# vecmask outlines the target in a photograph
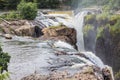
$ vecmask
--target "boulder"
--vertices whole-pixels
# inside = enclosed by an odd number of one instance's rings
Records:
[[[59,40],[64,41],[73,45],[76,45],[76,32],[74,28],[70,28],[63,26],[58,26],[60,27],[50,28],[44,28],[42,31],[44,35],[40,38],[42,39],[47,40]]]
[[[0,32],[4,34],[11,34],[21,36],[29,36],[38,37],[42,35],[41,30],[40,28],[33,25],[32,21],[24,20],[20,20],[16,21],[12,21],[8,22],[11,24],[9,24],[5,22],[4,21],[0,23]]]
[[[32,36],[34,33],[34,26],[31,26],[27,21],[24,25],[19,28],[15,30],[16,34],[20,36],[20,35],[23,36]]]
[[[12,35],[8,34],[6,34],[3,36],[7,39],[12,39]]]

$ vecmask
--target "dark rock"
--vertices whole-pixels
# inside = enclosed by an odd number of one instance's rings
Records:
[[[117,33],[113,32],[115,33],[110,33],[109,29],[107,28],[106,28],[103,33],[103,36],[99,37],[96,42],[96,55],[100,57],[105,64],[112,66],[113,70],[115,71],[113,72],[118,72],[120,69],[120,33]]]

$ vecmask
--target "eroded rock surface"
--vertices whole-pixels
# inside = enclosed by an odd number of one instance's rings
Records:
[[[74,28],[68,28],[64,26],[62,26],[58,27],[60,26],[53,28],[44,28],[42,31],[44,35],[40,38],[46,40],[60,40],[64,41],[73,45],[76,45],[76,32]]]

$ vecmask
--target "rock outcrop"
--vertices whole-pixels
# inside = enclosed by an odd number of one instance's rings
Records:
[[[105,29],[103,33],[103,36],[102,36],[97,39],[96,46],[96,50],[97,56],[98,56],[102,59],[104,63],[109,65],[112,66],[112,67],[114,71],[114,72],[118,72],[120,69],[120,33],[115,34],[116,31],[115,31],[113,36],[112,34],[114,33],[111,34],[109,31],[109,29]]]
[[[57,26],[59,27],[55,27],[51,28],[53,27],[48,28],[44,28],[42,31],[44,35],[40,38],[42,39],[47,40],[61,40],[71,44],[72,45],[74,45],[75,47],[76,43],[76,32],[74,28],[68,28],[64,26]]]
[[[24,20],[19,20],[17,21],[9,21],[9,23],[8,23],[4,21],[0,23],[0,33],[7,34],[11,34],[21,36],[27,36],[40,37],[42,35],[41,30],[40,28],[34,25],[33,25],[32,21]]]
[[[89,67],[91,66],[85,66],[87,67],[83,67],[83,68],[80,73],[80,71],[79,71],[74,74],[70,74],[69,72],[65,71],[53,72],[49,75],[45,75],[35,74],[25,77],[22,79],[20,80],[104,80],[104,78],[102,74],[99,74],[102,72],[100,70],[96,70],[96,71],[94,70],[98,68]],[[112,80],[110,79],[105,79],[108,80]]]
[[[120,15],[119,14],[114,14],[108,17],[108,16],[103,16],[104,14],[102,15],[102,14],[98,14],[98,15],[88,15],[88,16],[87,15],[85,20],[86,20],[85,22],[87,23],[85,23],[85,26],[88,26],[88,28],[87,29],[89,28],[89,30],[87,30],[87,34],[85,35],[85,46],[86,46],[86,48],[90,50],[91,48],[89,47],[89,44],[94,43],[95,44],[94,50],[95,49],[95,52],[98,57],[100,57],[101,59],[106,64],[110,66],[112,66],[114,73],[118,72],[120,70],[120,62],[119,61],[120,61]],[[90,36],[92,35],[92,37],[90,38]],[[118,80],[120,80],[120,76]],[[90,35],[90,33],[93,33]],[[93,38],[93,35],[94,35],[94,38]],[[92,41],[91,38],[93,39]],[[92,48],[92,45],[91,45]],[[88,35],[86,36],[86,35]]]
[[[12,39],[12,35],[8,34],[6,34],[3,36],[7,39]]]

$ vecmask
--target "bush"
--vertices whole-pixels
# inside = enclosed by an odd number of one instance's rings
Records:
[[[22,0],[18,6],[17,7],[18,12],[19,11],[21,16],[22,16],[23,19],[26,19],[31,20],[35,18],[37,14],[37,4],[32,2],[26,2],[23,0]]]
[[[0,18],[2,18],[6,20],[15,20],[22,19],[20,15],[21,14],[19,14],[15,11],[11,11],[7,13],[0,16]]]
[[[3,52],[1,46],[0,48],[0,80],[4,80],[8,78],[9,77],[9,73],[7,72],[3,73],[3,71],[8,71],[7,68],[8,68],[8,64],[10,60],[10,55],[9,57],[8,53],[5,53]]]
[[[8,53],[5,53],[3,52],[1,46],[0,49],[0,62],[1,72],[2,74],[4,70],[7,71],[8,71],[7,68],[8,68],[8,64],[10,60],[10,55],[9,57]]]

